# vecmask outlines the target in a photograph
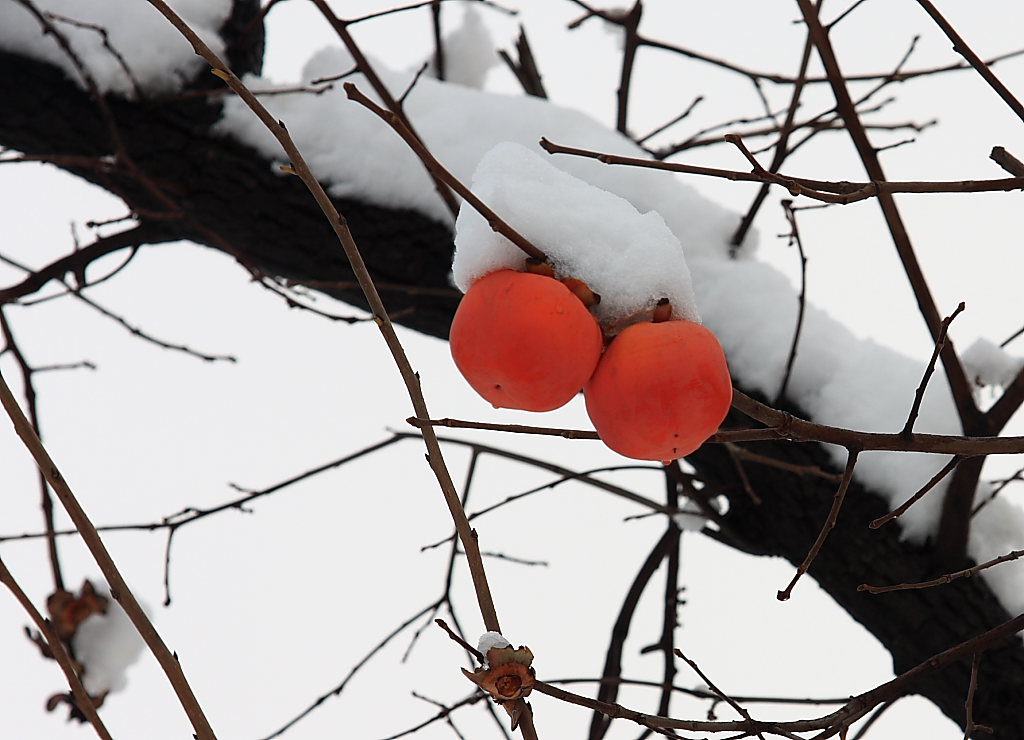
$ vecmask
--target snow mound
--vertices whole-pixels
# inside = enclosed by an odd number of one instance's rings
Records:
[[[68,43],[101,92],[130,97],[135,95],[134,80],[145,94],[164,94],[179,91],[206,63],[193,52],[190,44],[145,0],[35,0],[34,4],[53,24]],[[86,87],[77,66],[52,35],[45,35],[41,22],[21,4],[7,0],[0,3],[0,49],[58,66],[82,87]],[[225,49],[217,31],[231,10],[231,0],[169,0],[169,4],[216,53],[222,54]],[[109,48],[105,45],[102,31],[106,33]]]
[[[90,616],[78,626],[72,642],[76,658],[84,665],[83,683],[88,693],[94,697],[124,689],[127,683],[125,672],[139,657],[144,647],[142,639],[121,606],[111,598],[108,604],[106,613],[97,613]]]
[[[550,161],[516,143],[501,143],[485,155],[480,162],[472,180],[472,191],[514,228],[545,253],[558,276],[583,279],[602,299],[592,310],[602,325],[611,326],[653,309],[660,298],[669,298],[676,318],[699,321],[688,268],[679,241],[657,212],[641,213],[626,200],[557,169]],[[456,284],[463,292],[478,278],[500,268],[522,269],[525,256],[521,250],[494,230],[476,210],[464,204],[457,218],[453,275]]]

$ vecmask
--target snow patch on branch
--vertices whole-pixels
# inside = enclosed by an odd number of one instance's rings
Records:
[[[979,338],[963,353],[962,362],[969,379],[974,381],[977,385],[1004,388],[1012,383],[1013,379],[1024,369],[1024,357],[1017,357],[1010,354],[1000,346],[985,338]]]
[[[110,598],[105,613],[94,613],[79,625],[73,639],[73,646],[77,660],[83,664],[83,683],[90,696],[97,697],[124,689],[127,683],[126,669],[136,661],[143,651],[144,643],[128,616],[116,601]]]
[[[165,94],[178,91],[205,66],[188,43],[155,8],[143,0],[34,0],[35,7],[43,13],[66,40],[102,93],[112,93],[130,98],[135,96],[135,84],[146,94]],[[46,34],[39,20],[22,5],[12,0],[0,0],[0,49],[59,66],[73,81],[86,88],[79,69],[52,34]],[[231,0],[169,0],[168,4],[220,55],[225,49],[217,32],[231,10]],[[104,46],[104,31],[109,46]]]
[[[471,190],[513,227],[547,255],[558,276],[584,280],[602,299],[590,310],[606,329],[652,310],[660,298],[669,298],[676,318],[700,322],[682,246],[657,212],[640,213],[630,202],[553,167],[550,156],[545,158],[520,145],[504,142],[485,154],[474,174]],[[463,207],[457,219],[453,278],[463,292],[478,278],[501,268],[523,269],[524,252],[498,233],[473,208]]]

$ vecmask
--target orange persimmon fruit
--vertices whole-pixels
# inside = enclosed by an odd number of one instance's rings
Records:
[[[713,333],[697,323],[681,320],[634,323],[620,332],[610,343],[584,390],[587,412],[602,441],[612,450],[634,459],[668,462],[691,453],[716,431],[728,412],[732,399],[731,380],[722,348]]]
[[[599,324],[579,298],[557,279],[544,275],[505,269],[485,275],[472,284],[462,299],[451,324],[450,348],[455,364],[472,387],[496,408],[548,411],[561,407],[575,396],[592,374],[601,354],[603,339]]]

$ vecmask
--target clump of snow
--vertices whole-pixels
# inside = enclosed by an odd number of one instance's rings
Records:
[[[120,605],[111,598],[108,604],[106,613],[94,613],[79,625],[72,642],[76,658],[84,666],[83,683],[90,696],[99,696],[108,692],[115,692],[123,689],[127,682],[125,673],[128,667],[136,661],[144,647],[144,643],[130,620]]]
[[[489,631],[482,634],[478,641],[477,649],[484,657],[485,664],[486,664],[488,651],[494,648],[503,648],[510,647],[511,643],[498,632],[493,631]]]
[[[1008,386],[1024,367],[1024,357],[1015,357],[998,345],[985,338],[979,338],[963,353],[961,357],[967,377],[981,386],[1002,387]]]
[[[444,57],[444,71],[446,81],[473,88],[482,88],[489,72],[499,61],[492,36],[476,8],[471,5],[466,7],[461,20],[461,25],[444,36],[442,42]],[[432,54],[428,62],[427,73],[437,78],[436,60]]]
[[[678,528],[684,531],[693,531],[697,532],[701,531],[707,522],[708,518],[694,501],[688,499],[682,508],[678,513],[672,515],[672,520]]]
[[[94,79],[101,93],[114,93],[128,98],[135,95],[132,77],[146,94],[165,94],[179,90],[206,64],[193,51],[190,45],[155,8],[143,0],[33,0],[40,12],[63,17],[48,16]],[[0,49],[59,66],[72,79],[85,86],[78,69],[53,36],[44,34],[40,21],[18,2],[0,2]],[[231,0],[169,0],[169,4],[218,55],[223,52],[224,46],[217,32],[231,10]],[[104,46],[103,37],[96,29],[73,24],[63,18],[105,29],[111,47],[122,57],[131,75],[127,74],[117,56]]]
[[[577,218],[578,212],[593,217],[612,194],[631,203],[635,211],[623,216],[659,235],[650,242],[666,249],[682,244],[702,322],[720,338],[737,384],[773,397],[780,387],[800,301],[789,281],[772,266],[754,261],[754,244],[745,244],[731,260],[728,241],[740,217],[706,199],[671,173],[608,165],[579,157],[542,155],[537,143],[543,135],[558,143],[632,157],[646,156],[633,142],[582,114],[536,98],[496,95],[423,77],[405,101],[405,111],[433,154],[465,184],[489,151],[505,141],[519,144],[593,189],[550,173],[513,146],[495,150],[509,168],[509,193],[498,209],[542,248],[550,249],[571,230],[575,253],[566,259],[585,259],[588,238],[607,239],[614,229],[597,218]],[[319,95],[297,93],[266,98],[265,103],[287,126],[314,171],[335,197],[355,197],[384,206],[412,208],[446,223],[451,219],[420,163],[388,126],[339,92]],[[895,432],[902,428],[926,364],[859,338],[824,312],[809,304],[787,395],[817,422],[866,431]],[[885,496],[892,507],[901,504],[947,462],[945,456],[867,451],[858,458],[854,476]],[[1024,547],[1024,526],[1016,524],[1024,515],[1008,501],[997,497],[973,521],[968,553],[979,561],[991,558],[994,541],[1007,551]],[[947,385],[939,368],[927,391],[915,429],[920,432],[958,435],[961,431]],[[267,157],[284,161],[279,145],[240,101],[229,100],[219,130],[255,147]],[[919,543],[936,530],[946,481],[935,488],[898,520],[905,536]],[[1024,590],[1024,564],[1018,561],[982,572],[1009,610],[1018,609]],[[353,63],[345,52],[335,49],[314,54],[303,75],[308,79],[347,71]],[[458,266],[461,282],[509,258],[506,244],[488,236],[494,254],[474,257],[476,268]],[[638,287],[633,303],[644,306],[651,297],[648,283],[634,279],[633,267],[652,258],[622,264],[624,284]],[[393,92],[404,90],[412,75],[396,73],[374,62],[381,77]],[[534,199],[526,186],[532,167],[547,197]],[[478,186],[498,188],[498,172],[485,176],[490,165],[484,161]],[[661,228],[650,213],[659,214],[676,242],[662,238]],[[836,465],[845,465],[846,451],[831,449]],[[249,86],[266,87],[274,83],[249,77]],[[359,76],[352,79],[368,95],[370,87]],[[993,369],[991,361],[977,360],[975,367]],[[581,204],[585,192],[595,199],[592,205]],[[610,300],[614,291],[593,286]],[[559,190],[552,183],[573,183]],[[991,377],[1006,379],[1002,370]]]
[[[680,243],[657,212],[640,213],[630,202],[555,168],[551,161],[516,143],[501,143],[481,158],[470,189],[518,231],[546,254],[559,277],[581,278],[602,298],[591,310],[603,325],[612,326],[654,308],[660,298],[669,298],[675,317],[699,322],[689,272]],[[493,229],[476,210],[464,204],[457,218],[453,275],[455,283],[463,292],[478,278],[500,268],[522,269],[525,254]]]

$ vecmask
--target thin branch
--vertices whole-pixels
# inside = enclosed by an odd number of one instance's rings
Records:
[[[822,730],[830,736],[840,733],[866,714],[874,707],[908,693],[919,680],[967,656],[992,647],[1012,637],[1024,628],[1024,614],[1020,614],[991,629],[931,657],[891,680],[853,698],[838,710],[822,717],[792,721],[707,721],[675,719],[645,714],[616,704],[592,699],[562,689],[540,680],[535,681],[534,690],[545,695],[599,712],[609,719],[623,718],[653,729],[671,729],[701,732],[725,732],[749,734],[757,731],[784,735]]]
[[[625,642],[634,615],[641,597],[657,568],[666,555],[673,538],[672,529],[667,527],[665,532],[649,553],[637,573],[624,598],[612,630],[602,671],[602,681],[596,698],[599,703],[614,703],[618,694],[618,683],[606,680],[620,678],[622,668],[622,656]],[[591,721],[588,740],[601,740],[608,731],[610,723],[604,714],[596,710]]]
[[[813,44],[808,36],[805,41],[797,76],[797,80],[793,87],[790,103],[787,110],[786,118],[779,128],[779,136],[774,145],[774,152],[772,161],[768,168],[772,172],[778,172],[789,153],[788,144],[790,136],[794,129],[794,120],[799,107],[804,87]],[[733,248],[738,248],[743,242],[756,217],[756,215],[767,196],[771,185],[767,183],[763,183],[755,198],[730,241]],[[794,233],[796,233],[795,221],[791,220]],[[787,209],[787,218],[791,215]]]
[[[736,700],[732,698],[716,686],[706,674],[701,670],[696,662],[685,655],[678,649],[674,649],[674,653],[688,664],[691,668],[711,690],[715,695],[727,703],[741,716],[749,722],[754,723],[753,719],[747,710],[740,705]],[[753,732],[763,740],[764,736],[758,729]]]
[[[526,35],[524,27],[520,26],[515,46],[518,57],[518,61],[512,59],[511,55],[504,50],[499,50],[499,56],[509,68],[527,94],[544,99],[548,97],[542,81],[542,77]]]
[[[946,336],[951,323],[965,308],[965,302],[960,302],[954,312],[942,320],[938,336],[931,356],[920,384],[916,390],[914,400],[906,422],[900,434],[904,436],[911,436],[913,432],[913,427],[918,415],[926,387],[933,373],[937,359],[945,346]]]
[[[627,119],[629,108],[629,97],[633,70],[635,63],[636,53],[639,47],[639,40],[638,29],[641,19],[643,9],[641,0],[635,0],[632,7],[622,15],[620,24],[624,32],[623,53],[617,97],[616,130],[628,136]]]
[[[28,415],[33,432],[37,437],[41,436],[41,432],[36,393],[32,377],[34,372],[15,339],[14,334],[2,307],[0,307],[0,334],[4,338],[5,351],[9,351],[17,364],[22,377],[23,391],[25,396]],[[59,552],[56,541],[53,502],[44,472],[39,468],[37,475],[40,494],[40,507],[42,512],[47,546],[48,559],[55,592],[65,591]]]
[[[402,120],[389,111],[376,104],[350,83],[345,83],[344,88],[349,98],[359,103],[375,114],[394,129],[420,159],[433,176],[451,188],[482,216],[492,228],[517,246],[528,256],[543,262],[547,262],[547,256],[500,217],[477,197],[451,173],[439,163],[404,124]]]
[[[399,102],[395,100],[347,29],[351,22],[340,19],[332,10],[325,0],[312,0],[313,3],[336,32],[367,81],[383,102],[392,115],[402,122],[404,128],[409,132],[410,136],[422,146],[422,141],[406,116]],[[428,171],[438,194],[446,205],[453,219],[458,215],[459,204],[448,186],[436,177],[434,172]],[[223,63],[212,66],[226,71],[227,67]]]
[[[770,430],[761,430],[775,435],[775,439],[785,439],[802,442],[821,442],[847,447],[856,447],[862,451],[875,450],[917,452],[958,455],[968,457],[997,454],[1018,454],[1024,452],[1024,436],[989,437],[981,436],[940,435],[916,433],[908,439],[900,435],[849,430],[810,422],[763,404],[734,388],[733,408],[768,426]],[[743,439],[728,441],[751,441],[747,438],[755,438],[754,429],[737,435]],[[765,440],[771,437],[759,436],[755,439]],[[725,433],[720,433],[717,437],[723,437]]]
[[[827,74],[840,114],[869,177],[877,183],[886,182],[886,176],[849,93],[848,84],[839,66],[827,32],[821,24],[817,8],[812,5],[811,0],[797,0],[804,21],[808,28]],[[934,342],[938,341],[941,323],[935,302],[901,216],[891,192],[883,191],[878,194],[878,202],[891,234],[894,245],[910,282],[922,316]],[[940,354],[950,389],[965,433],[977,433],[981,416],[959,357],[951,343],[945,345]]]
[[[389,633],[364,655],[349,671],[339,684],[329,691],[321,695],[308,706],[269,735],[265,736],[260,740],[272,740],[282,735],[332,697],[336,697],[342,693],[349,682],[373,657],[413,623],[436,606],[437,601],[425,607],[407,619]]]
[[[787,220],[791,228],[789,236],[789,244],[797,246],[800,262],[800,290],[798,298],[798,308],[796,322],[785,368],[783,379],[776,397],[776,404],[785,397],[797,353],[798,346],[802,330],[806,304],[806,275],[807,261],[791,200],[786,199],[781,202]]]
[[[152,244],[163,240],[155,229],[147,223],[141,223],[127,230],[99,238],[91,244],[75,251],[37,270],[32,270],[26,267],[21,268],[30,273],[25,279],[13,286],[0,290],[0,304],[8,303],[36,292],[51,280],[61,281],[68,273],[83,274],[87,266],[106,255],[125,248],[137,247],[147,243]]]
[[[953,50],[965,58],[969,63],[1019,118],[1024,122],[1024,106],[996,76],[989,67],[968,45],[953,27],[929,0],[917,0],[918,3],[940,28],[953,45]]]
[[[829,533],[834,528],[847,491],[852,480],[854,470],[860,450],[849,448],[847,461],[842,480],[836,492],[832,506],[815,542],[812,546],[790,582],[785,589],[777,593],[777,599],[784,602],[790,598],[792,591],[800,577],[807,572],[823,545]]]
[[[872,521],[868,526],[872,529],[876,529],[904,514],[910,507],[930,491],[960,464],[966,458],[959,456],[954,456],[923,486],[898,507],[887,514]]]
[[[858,586],[857,591],[866,591],[872,594],[877,594],[895,591],[923,589],[947,584],[959,578],[969,578],[981,571],[997,565],[1024,557],[1024,550],[1016,550],[978,565],[952,573],[945,574],[929,581],[882,586],[875,586],[864,584]]]
[[[77,707],[93,727],[99,737],[103,740],[113,740],[108,730],[99,716],[95,704],[82,683],[74,662],[49,620],[43,617],[14,578],[2,559],[0,559],[0,582],[8,588],[30,617],[45,640],[50,653],[59,665],[67,680]]]
[[[714,177],[734,181],[765,182],[785,187],[794,197],[802,195],[817,201],[846,205],[870,198],[878,198],[898,193],[928,194],[933,193],[1000,192],[1024,189],[1024,177],[1018,177],[984,180],[944,181],[898,181],[872,180],[864,182],[834,181],[822,181],[770,173],[757,163],[753,171],[730,170],[616,155],[581,148],[559,145],[543,137],[538,144],[550,154],[567,154],[595,159],[605,164],[631,166]],[[731,144],[739,142],[738,137],[725,137]]]
[[[1011,175],[1018,177],[1024,176],[1024,163],[1003,147],[999,146],[994,146],[990,153],[990,158],[998,164]]]

